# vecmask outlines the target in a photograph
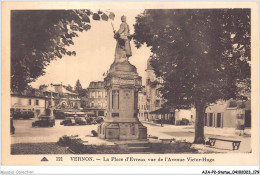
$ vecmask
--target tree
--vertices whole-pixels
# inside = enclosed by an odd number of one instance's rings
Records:
[[[40,76],[44,75],[45,73],[44,69],[49,65],[51,61],[66,55],[76,55],[75,51],[70,51],[68,47],[74,44],[73,39],[74,37],[78,37],[78,32],[88,31],[91,27],[90,25],[91,19],[108,21],[108,18],[114,19],[114,15],[111,11],[109,18],[106,13],[99,11],[96,14],[89,10],[13,10],[11,13],[11,87],[12,91],[23,91],[28,83],[35,81]]]
[[[81,84],[79,80],[78,81],[77,79],[76,84],[74,88],[74,91],[79,94],[79,97],[83,97],[87,96],[87,89],[83,89]]]
[[[211,103],[213,103],[220,99],[227,100],[231,98],[246,98],[239,94],[239,84],[245,84],[250,78],[250,17],[250,9],[216,9],[212,10],[204,9],[200,10],[145,10],[144,13],[136,17],[135,32],[134,36],[135,42],[137,48],[146,43],[151,49],[152,55],[151,63],[157,77],[162,77],[163,81],[162,86],[160,90],[164,99],[166,99],[166,105],[171,105],[177,108],[185,108],[196,107],[195,135],[194,143],[204,143],[204,115],[206,107]],[[246,83],[249,88],[250,84]]]
[[[82,90],[83,89],[81,84],[80,81],[81,80],[77,80],[74,88],[75,92],[79,94]]]

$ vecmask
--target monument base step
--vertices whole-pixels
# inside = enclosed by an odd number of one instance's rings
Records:
[[[138,143],[129,143],[127,144],[128,148],[131,153],[134,153],[141,152],[139,153],[144,152],[151,152],[151,148],[149,143],[148,142],[144,143],[140,143],[140,142]]]
[[[150,147],[150,146],[149,142],[146,142],[142,143],[129,143],[127,144],[129,148],[130,147]]]
[[[130,153],[137,152],[150,152],[151,150],[151,148],[149,147],[128,147],[128,148],[130,152]]]

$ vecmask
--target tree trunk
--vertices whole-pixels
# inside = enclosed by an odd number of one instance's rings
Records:
[[[196,110],[196,114],[195,127],[195,134],[194,143],[199,144],[205,144],[204,133],[204,120],[205,106],[204,104],[200,104],[196,105],[195,103]]]

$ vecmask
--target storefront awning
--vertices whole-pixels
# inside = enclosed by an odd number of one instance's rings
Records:
[[[173,113],[174,111],[174,109],[172,108],[159,108],[159,109],[149,112],[149,114],[164,114]]]

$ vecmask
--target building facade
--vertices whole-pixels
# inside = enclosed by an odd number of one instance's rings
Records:
[[[105,88],[104,87],[104,82],[102,81],[93,82],[95,81],[91,82],[90,83],[87,89],[88,91],[88,99],[87,106],[86,108],[87,112],[93,113],[96,116],[106,116],[107,102],[107,92]]]
[[[247,128],[251,128],[251,100],[242,102],[244,101],[230,99],[230,100],[225,101],[219,100],[216,104],[212,104],[207,107],[205,113],[204,119],[204,123],[205,127],[212,128],[231,128],[241,130]]]
[[[27,90],[21,93],[17,93],[13,92],[11,94],[11,111],[24,112],[28,111],[32,111],[34,113],[34,117],[38,117],[39,115],[43,115],[45,114],[46,102],[45,98],[41,92],[34,89],[29,89],[31,90]]]
[[[147,119],[151,121],[160,121],[166,123],[173,124],[177,124],[181,122],[178,122],[184,119],[188,119],[190,124],[194,123],[195,119],[195,110],[193,109],[175,109],[172,107],[162,107],[165,102],[165,101],[159,91],[160,85],[163,81],[160,77],[156,77],[156,76],[152,67],[150,63],[151,58],[149,58],[147,62],[146,77],[146,87],[145,89],[146,93],[147,105],[148,115]]]
[[[159,110],[164,102],[163,99],[162,99],[158,89],[159,89],[160,85],[157,83],[163,81],[159,78],[157,78],[152,67],[150,63],[151,58],[149,58],[147,62],[146,76],[146,90],[147,108],[149,112],[148,116],[148,120],[153,120],[158,119],[162,117],[160,113],[153,113],[153,111]]]
[[[56,85],[51,84],[51,85],[45,87],[40,90],[32,88],[30,88],[21,93],[16,93],[12,92],[11,95],[11,111],[25,111],[33,111],[34,113],[34,117],[37,117],[41,115],[50,115],[52,110],[54,112],[54,116],[56,111],[79,111],[80,109],[80,100],[78,94],[69,91],[65,89],[62,85],[63,84],[54,84]]]
[[[146,95],[145,87],[141,87],[143,88],[138,92],[138,116],[141,121],[145,120],[146,122],[148,119],[148,115],[149,113],[147,100]]]
[[[46,99],[46,108],[49,108],[54,107],[56,111],[57,110],[61,110],[70,109],[79,110],[80,108],[80,99],[78,95],[78,94],[69,91],[65,89],[62,85],[63,84],[52,84],[42,89],[44,95]]]

